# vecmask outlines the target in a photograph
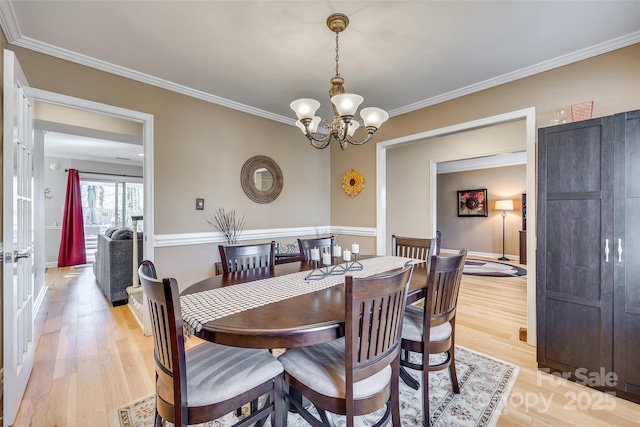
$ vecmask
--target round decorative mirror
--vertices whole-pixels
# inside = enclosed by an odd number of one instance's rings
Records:
[[[263,204],[272,202],[278,197],[282,190],[283,186],[283,175],[281,170],[277,163],[269,157],[262,155],[258,155],[247,160],[243,166],[241,172],[241,183],[243,190],[248,197],[255,202]]]

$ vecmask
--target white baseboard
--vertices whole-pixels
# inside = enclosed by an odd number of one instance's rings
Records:
[[[48,287],[46,281],[45,281],[39,293],[34,301],[33,316],[35,320],[35,318],[44,300],[44,298],[48,289]]]

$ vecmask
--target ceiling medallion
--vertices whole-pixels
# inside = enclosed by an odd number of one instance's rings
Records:
[[[338,13],[329,16],[326,22],[329,29],[336,34],[335,60],[336,64],[336,74],[330,81],[332,85],[329,94],[333,106],[334,116],[332,123],[325,119],[322,125],[329,132],[325,134],[317,131],[322,119],[314,115],[320,106],[320,102],[314,99],[306,98],[297,99],[291,102],[290,106],[298,118],[296,124],[308,139],[313,147],[320,149],[326,148],[333,139],[337,140],[342,150],[346,149],[347,144],[361,145],[371,140],[375,132],[389,117],[388,112],[376,107],[368,107],[361,110],[360,115],[363,120],[367,135],[364,139],[359,141],[354,138],[354,134],[360,125],[358,121],[353,119],[357,109],[364,99],[361,95],[346,93],[343,86],[344,80],[339,73],[339,33],[345,30],[349,24],[349,20],[346,15]]]
[[[344,175],[343,180],[343,188],[346,194],[354,198],[364,187],[364,178],[360,172],[355,169],[351,169]]]

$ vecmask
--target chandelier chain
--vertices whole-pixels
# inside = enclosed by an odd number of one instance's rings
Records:
[[[363,97],[354,93],[346,93],[343,85],[345,80],[340,76],[339,65],[339,33],[345,30],[349,24],[349,19],[345,14],[335,13],[328,17],[326,23],[330,30],[335,33],[335,77],[330,79],[331,85],[329,92],[329,97],[333,106],[334,115],[332,122],[315,115],[321,103],[314,99],[302,98],[294,100],[290,105],[298,118],[296,124],[308,139],[313,147],[320,149],[328,147],[334,138],[338,143],[343,151],[349,145],[361,145],[371,140],[374,134],[383,122],[389,118],[388,112],[376,107],[368,107],[361,110],[360,115],[364,121],[364,129],[366,133],[364,139],[356,140],[354,135],[361,125],[354,117],[359,105],[364,101]],[[321,125],[327,132],[317,130]]]
[[[336,64],[336,76],[340,76],[339,71],[339,32],[336,32],[336,46],[335,50],[336,54],[335,58]]]

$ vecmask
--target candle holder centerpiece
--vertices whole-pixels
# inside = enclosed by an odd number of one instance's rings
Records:
[[[358,271],[363,269],[362,264],[356,259],[359,252],[359,245],[354,243],[350,251],[346,249],[343,251],[339,245],[335,245],[331,250],[331,252],[327,252],[320,254],[320,250],[317,248],[310,249],[310,258],[314,265],[314,269],[305,278],[305,280],[321,280],[329,276],[336,276],[343,275],[350,271]],[[344,263],[339,262],[341,257]],[[333,257],[336,262],[331,262]],[[319,265],[321,261],[322,266]]]
[[[359,271],[363,269],[362,265],[358,260],[357,262],[357,257],[359,253],[359,244],[354,242],[352,245],[351,251],[345,250],[346,253],[344,257],[345,265],[345,271]],[[351,261],[352,255],[353,257],[353,261]]]

